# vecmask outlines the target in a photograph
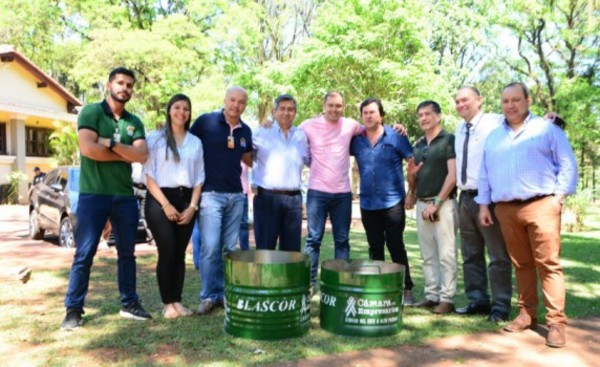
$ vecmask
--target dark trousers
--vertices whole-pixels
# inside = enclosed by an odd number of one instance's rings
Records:
[[[112,225],[118,256],[118,285],[121,304],[125,307],[139,300],[136,291],[136,280],[135,239],[139,216],[137,199],[133,196],[100,195],[80,193],[77,209],[77,216],[78,220],[75,235],[75,241],[77,245],[69,278],[69,284],[65,302],[67,308],[83,309],[85,297],[87,295],[93,259],[96,253],[101,234],[109,218]]]
[[[180,225],[168,219],[156,199],[148,192],[148,196],[145,209],[145,218],[156,242],[158,253],[158,261],[156,271],[162,302],[168,304],[181,301],[181,297],[185,276],[185,252],[191,236],[194,225],[194,219],[185,225]],[[192,194],[192,188],[160,188],[169,201],[181,213],[189,206]]]
[[[379,210],[366,210],[361,208],[361,212],[362,222],[365,229],[368,242],[370,259],[383,261],[385,260],[384,243],[387,247],[393,262],[405,266],[405,289],[410,291],[413,287],[413,283],[410,274],[410,270],[405,245],[403,239],[403,234],[405,227],[405,218],[404,199],[391,208]]]
[[[279,240],[279,249],[283,251],[301,251],[302,201],[302,197],[300,193],[293,195],[283,194],[261,189],[254,197],[253,201],[254,207],[254,227],[256,247],[258,249],[274,250]]]
[[[511,263],[498,221],[494,214],[493,205],[490,209],[495,223],[491,226],[487,227],[482,226],[479,221],[479,205],[473,200],[476,194],[462,191],[459,200],[459,221],[465,292],[469,302],[475,305],[490,305],[490,298],[487,291],[488,287],[488,280],[491,293],[491,303],[492,311],[508,314],[510,312],[512,291]],[[486,260],[485,256],[486,248],[489,256],[489,262],[486,268]]]

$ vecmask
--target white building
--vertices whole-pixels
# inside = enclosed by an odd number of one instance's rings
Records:
[[[50,167],[48,137],[57,128],[56,121],[66,122],[76,125],[78,111],[76,107],[83,106],[81,102],[57,82],[45,73],[37,66],[9,45],[0,45],[0,185],[8,185],[7,175],[13,171],[21,171],[27,174],[30,182],[33,176],[33,167],[38,166],[46,173]],[[19,189],[20,202],[27,202],[27,183],[23,183]]]

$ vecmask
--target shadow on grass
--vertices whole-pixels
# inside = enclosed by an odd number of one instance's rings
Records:
[[[156,255],[138,257],[138,292],[146,308],[155,318],[146,322],[121,319],[118,314],[120,308],[117,284],[116,259],[97,258],[92,271],[84,319],[86,323],[82,329],[72,333],[63,333],[56,331],[64,314],[62,303],[68,277],[68,269],[50,273],[62,279],[65,288],[54,286],[39,292],[36,296],[45,300],[46,307],[54,309],[46,315],[32,315],[34,322],[28,325],[25,317],[2,323],[2,327],[37,335],[29,341],[39,345],[47,344],[50,348],[42,364],[71,365],[79,361],[100,365],[152,366],[165,365],[195,365],[216,364],[228,366],[259,365],[339,353],[347,351],[404,345],[423,346],[431,339],[454,335],[498,330],[498,326],[485,321],[484,317],[437,316],[423,309],[405,308],[403,312],[403,329],[395,336],[372,338],[336,336],[319,328],[318,298],[313,298],[311,314],[311,328],[306,335],[291,340],[269,341],[247,340],[230,336],[223,331],[224,310],[218,309],[210,315],[167,320],[160,316],[161,305],[155,274]],[[599,253],[599,240],[570,234],[563,237],[563,256],[567,281],[567,311],[572,318],[598,314],[597,301],[600,296],[600,257],[592,255]],[[420,257],[414,227],[408,227],[405,236],[413,280],[415,284],[414,292],[417,299],[422,299],[423,278],[420,266]],[[192,309],[197,305],[200,282],[189,258],[188,260],[183,303]],[[364,233],[353,231],[350,238],[353,259],[368,259],[368,249]],[[326,233],[322,249],[321,260],[333,259],[333,246],[330,233]],[[459,257],[459,278],[457,304],[464,301]],[[545,312],[540,306],[540,317]],[[52,349],[53,341],[57,347]]]

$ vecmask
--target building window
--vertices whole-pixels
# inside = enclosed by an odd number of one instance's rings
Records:
[[[49,129],[30,127],[26,127],[26,155],[29,156],[48,157],[50,154],[49,137],[53,130]]]
[[[0,154],[6,155],[7,153],[7,144],[6,127],[6,123],[0,123]]]

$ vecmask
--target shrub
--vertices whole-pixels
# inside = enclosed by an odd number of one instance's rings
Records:
[[[13,171],[6,176],[9,182],[9,187],[7,196],[6,203],[10,204],[14,204],[18,203],[19,199],[19,187],[21,183],[27,180],[28,176],[24,173],[20,171]]]

